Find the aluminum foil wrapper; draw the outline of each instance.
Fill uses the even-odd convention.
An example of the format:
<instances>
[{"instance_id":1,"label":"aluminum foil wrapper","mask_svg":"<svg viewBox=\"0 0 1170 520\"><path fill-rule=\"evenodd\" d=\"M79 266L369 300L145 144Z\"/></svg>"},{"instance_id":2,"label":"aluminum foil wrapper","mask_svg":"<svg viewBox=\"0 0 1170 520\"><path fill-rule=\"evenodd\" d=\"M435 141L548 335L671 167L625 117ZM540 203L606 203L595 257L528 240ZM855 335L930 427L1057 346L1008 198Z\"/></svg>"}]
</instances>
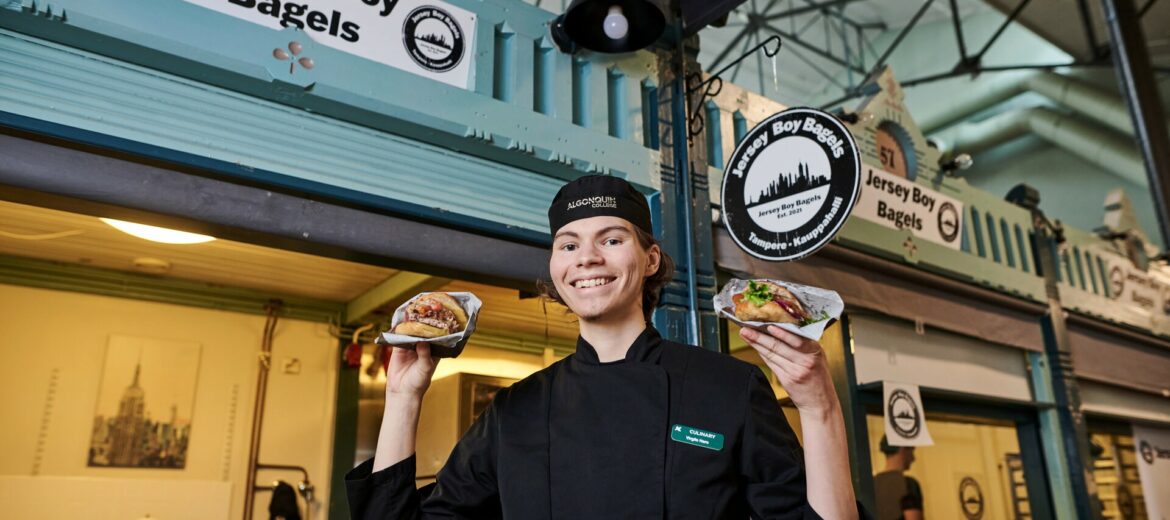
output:
<instances>
[{"instance_id":1,"label":"aluminum foil wrapper","mask_svg":"<svg viewBox=\"0 0 1170 520\"><path fill-rule=\"evenodd\" d=\"M482 303L472 292L448 292L461 306L468 316L468 322L463 332L432 338L421 338L391 333L394 327L405 320L406 309L409 304L430 293L421 293L413 297L398 307L393 315L390 330L384 332L375 340L375 344L385 344L400 348L414 349L415 344L419 342L429 343L431 347L432 357L445 358L453 358L459 355L474 331L477 319Z\"/></svg>"},{"instance_id":2,"label":"aluminum foil wrapper","mask_svg":"<svg viewBox=\"0 0 1170 520\"><path fill-rule=\"evenodd\" d=\"M819 340L828 326L839 318L844 309L844 302L835 291L777 280L757 278L753 281L767 281L786 288L792 292L813 317L827 316L827 318L801 327L791 323L773 323L754 321L743 321L735 318L733 296L744 291L747 287L749 280L731 279L713 298L714 307L718 314L743 327L764 331L768 325L774 325L809 339Z\"/></svg>"}]
</instances>

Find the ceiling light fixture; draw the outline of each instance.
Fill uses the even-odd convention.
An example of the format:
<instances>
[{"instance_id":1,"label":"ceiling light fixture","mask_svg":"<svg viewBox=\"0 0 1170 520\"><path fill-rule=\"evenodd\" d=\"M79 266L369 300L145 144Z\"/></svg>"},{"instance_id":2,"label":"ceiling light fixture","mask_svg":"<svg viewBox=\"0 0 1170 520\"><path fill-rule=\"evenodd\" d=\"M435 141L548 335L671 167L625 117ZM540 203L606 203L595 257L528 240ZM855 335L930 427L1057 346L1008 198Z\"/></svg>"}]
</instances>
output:
<instances>
[{"instance_id":1,"label":"ceiling light fixture","mask_svg":"<svg viewBox=\"0 0 1170 520\"><path fill-rule=\"evenodd\" d=\"M129 222L106 218L99 218L103 222L120 231L139 238L150 241L169 244L193 244L209 242L215 240L215 237Z\"/></svg>"},{"instance_id":2,"label":"ceiling light fixture","mask_svg":"<svg viewBox=\"0 0 1170 520\"><path fill-rule=\"evenodd\" d=\"M663 34L665 27L665 16L661 7L653 0L573 0L566 10L550 24L551 37L561 52L573 54L580 48L602 53L624 53L636 51L652 44Z\"/></svg>"}]
</instances>

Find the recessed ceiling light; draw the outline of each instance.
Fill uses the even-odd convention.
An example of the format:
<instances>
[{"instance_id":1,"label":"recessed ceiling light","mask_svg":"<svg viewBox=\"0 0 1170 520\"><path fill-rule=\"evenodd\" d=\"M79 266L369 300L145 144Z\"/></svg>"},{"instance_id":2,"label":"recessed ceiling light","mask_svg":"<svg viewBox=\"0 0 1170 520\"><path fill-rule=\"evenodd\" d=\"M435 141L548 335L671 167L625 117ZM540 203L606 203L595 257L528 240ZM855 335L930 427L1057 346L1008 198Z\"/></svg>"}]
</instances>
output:
<instances>
[{"instance_id":1,"label":"recessed ceiling light","mask_svg":"<svg viewBox=\"0 0 1170 520\"><path fill-rule=\"evenodd\" d=\"M169 244L193 244L209 242L215 240L215 237L129 222L105 218L99 218L105 223L127 234L150 241Z\"/></svg>"}]
</instances>

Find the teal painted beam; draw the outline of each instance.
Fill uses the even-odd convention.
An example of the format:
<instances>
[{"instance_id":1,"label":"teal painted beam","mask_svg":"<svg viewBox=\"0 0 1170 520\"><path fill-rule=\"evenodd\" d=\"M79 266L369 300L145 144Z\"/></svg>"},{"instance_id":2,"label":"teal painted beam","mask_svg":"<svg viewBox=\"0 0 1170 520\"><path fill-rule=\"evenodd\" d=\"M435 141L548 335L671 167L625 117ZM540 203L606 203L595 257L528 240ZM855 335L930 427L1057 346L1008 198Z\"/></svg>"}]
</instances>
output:
<instances>
[{"instance_id":1,"label":"teal painted beam","mask_svg":"<svg viewBox=\"0 0 1170 520\"><path fill-rule=\"evenodd\" d=\"M628 135L626 116L627 112L627 103L626 76L620 69L612 68L607 70L607 89L608 127L609 135L619 139L626 139Z\"/></svg>"},{"instance_id":2,"label":"teal painted beam","mask_svg":"<svg viewBox=\"0 0 1170 520\"><path fill-rule=\"evenodd\" d=\"M494 27L494 43L493 98L509 104L513 101L516 79L515 74L516 50L515 46L516 42L515 33L507 23L502 23Z\"/></svg>"},{"instance_id":3,"label":"teal painted beam","mask_svg":"<svg viewBox=\"0 0 1170 520\"><path fill-rule=\"evenodd\" d=\"M590 128L592 119L591 112L592 89L590 81L592 69L586 59L579 57L574 57L572 61L571 81L572 107L572 123L585 128Z\"/></svg>"},{"instance_id":4,"label":"teal painted beam","mask_svg":"<svg viewBox=\"0 0 1170 520\"><path fill-rule=\"evenodd\" d=\"M64 0L53 7L66 16L58 18L43 16L43 8L9 3L0 22L2 27L248 95L386 132L397 134L549 176L569 178L591 171L610 172L627 178L651 191L657 187L654 170L658 155L633 138L620 139L572 125L567 110L546 114L492 98L494 52L492 24L505 22L515 29L516 42L543 40L551 14L518 2L453 2L477 12L479 19L475 55L475 90L463 90L317 44L294 30L275 31L185 2L136 0L97 2ZM275 74L273 49L285 47L291 39L302 43L317 65L296 79ZM641 78L655 74L651 53L615 57L598 56L590 61L590 68L620 67L626 75ZM533 59L525 53L516 53L524 56L515 75L525 86L533 82ZM551 104L570 103L568 84L551 90L558 99ZM569 56L554 54L558 69L569 65ZM126 64L108 62L109 68L134 69ZM532 86L517 87L516 93L532 93ZM218 144L214 135L204 136L208 144ZM32 116L14 106L7 110ZM223 37L206 38L210 31ZM592 92L604 100L604 91ZM157 94L142 99L160 99Z\"/></svg>"},{"instance_id":5,"label":"teal painted beam","mask_svg":"<svg viewBox=\"0 0 1170 520\"><path fill-rule=\"evenodd\" d=\"M723 161L722 138L722 125L720 124L721 112L717 105L712 101L709 101L704 105L705 117L707 124L704 125L706 137L706 147L709 166L721 169L724 167Z\"/></svg>"},{"instance_id":6,"label":"teal painted beam","mask_svg":"<svg viewBox=\"0 0 1170 520\"><path fill-rule=\"evenodd\" d=\"M1076 505L1066 453L1058 412L1055 408L1045 408L1038 410L1041 438L1047 470L1048 482L1056 518L1076 518ZM1028 358L1035 403L1055 404L1055 390L1046 354L1039 352L1028 352Z\"/></svg>"},{"instance_id":7,"label":"teal painted beam","mask_svg":"<svg viewBox=\"0 0 1170 520\"><path fill-rule=\"evenodd\" d=\"M380 283L348 303L346 307L347 323L365 322L377 319L369 314L378 309L387 306L396 307L418 293L437 290L450 282L449 279L434 277L428 275L404 271L400 271Z\"/></svg>"},{"instance_id":8,"label":"teal painted beam","mask_svg":"<svg viewBox=\"0 0 1170 520\"><path fill-rule=\"evenodd\" d=\"M0 256L0 283L60 291L75 292L259 315L265 315L265 306L273 297L283 301L282 317L319 322L340 322L345 306L340 303L177 279L11 256Z\"/></svg>"},{"instance_id":9,"label":"teal painted beam","mask_svg":"<svg viewBox=\"0 0 1170 520\"><path fill-rule=\"evenodd\" d=\"M555 81L555 56L556 50L547 37L535 41L533 46L534 58L534 81L533 110L542 114L555 116L554 103L554 94L553 90Z\"/></svg>"}]
</instances>

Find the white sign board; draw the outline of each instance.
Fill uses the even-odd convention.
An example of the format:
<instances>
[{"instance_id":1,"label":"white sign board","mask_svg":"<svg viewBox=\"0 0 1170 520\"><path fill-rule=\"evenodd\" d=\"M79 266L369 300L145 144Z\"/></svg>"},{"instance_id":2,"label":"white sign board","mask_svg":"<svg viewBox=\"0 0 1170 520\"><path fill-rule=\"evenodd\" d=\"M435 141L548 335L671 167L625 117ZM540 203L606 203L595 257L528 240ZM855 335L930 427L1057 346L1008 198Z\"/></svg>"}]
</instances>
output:
<instances>
[{"instance_id":1,"label":"white sign board","mask_svg":"<svg viewBox=\"0 0 1170 520\"><path fill-rule=\"evenodd\" d=\"M1105 274L1109 297L1125 306L1138 310L1144 316L1151 318L1160 318L1167 314L1166 296L1170 291L1170 286L1157 277L1138 269L1126 258L1104 252L1097 248L1097 256L1105 260Z\"/></svg>"},{"instance_id":2,"label":"white sign board","mask_svg":"<svg viewBox=\"0 0 1170 520\"><path fill-rule=\"evenodd\" d=\"M899 176L884 171L864 164L860 197L854 210L854 215L893 229L907 229L916 237L943 245L956 250L961 248L963 206L962 202Z\"/></svg>"},{"instance_id":3,"label":"white sign board","mask_svg":"<svg viewBox=\"0 0 1170 520\"><path fill-rule=\"evenodd\" d=\"M289 27L298 28L315 42L349 53L465 89L470 89L476 25L476 17L474 13L437 0L306 0L298 2L271 0L185 0L191 3L277 30Z\"/></svg>"},{"instance_id":4,"label":"white sign board","mask_svg":"<svg viewBox=\"0 0 1170 520\"><path fill-rule=\"evenodd\" d=\"M1146 506L1147 517L1151 519L1163 519L1170 518L1170 430L1145 427L1135 425L1133 428L1138 470Z\"/></svg>"},{"instance_id":5,"label":"white sign board","mask_svg":"<svg viewBox=\"0 0 1170 520\"><path fill-rule=\"evenodd\" d=\"M884 381L883 385L884 395L884 416L885 432L888 443L892 446L932 446L933 442L925 422L924 410L917 385Z\"/></svg>"}]
</instances>

